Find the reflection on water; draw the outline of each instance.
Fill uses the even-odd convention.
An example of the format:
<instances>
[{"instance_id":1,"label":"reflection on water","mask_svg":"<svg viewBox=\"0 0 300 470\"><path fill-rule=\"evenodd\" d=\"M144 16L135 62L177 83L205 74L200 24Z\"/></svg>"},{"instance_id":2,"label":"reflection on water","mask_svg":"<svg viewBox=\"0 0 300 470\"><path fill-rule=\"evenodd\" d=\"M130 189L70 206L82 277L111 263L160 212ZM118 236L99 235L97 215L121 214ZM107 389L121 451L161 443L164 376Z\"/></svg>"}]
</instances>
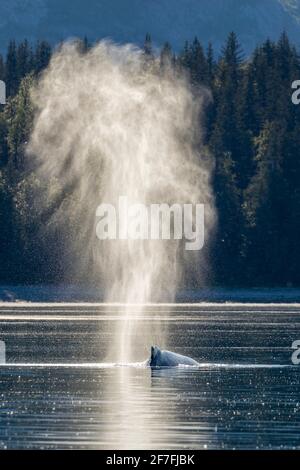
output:
<instances>
[{"instance_id":1,"label":"reflection on water","mask_svg":"<svg viewBox=\"0 0 300 470\"><path fill-rule=\"evenodd\" d=\"M103 412L106 417L103 423L102 429L99 435L100 441L109 448L127 449L138 448L143 448L144 445L152 447L154 415L156 415L151 397L151 377L148 370L147 372L128 367L121 367L112 374L106 384L104 397L106 405Z\"/></svg>"},{"instance_id":2,"label":"reflection on water","mask_svg":"<svg viewBox=\"0 0 300 470\"><path fill-rule=\"evenodd\" d=\"M280 369L233 369L153 371L133 368L77 369L48 368L44 369L2 369L1 379L0 440L2 448L102 448L109 449L242 448L300 448L299 390L299 373L293 368L286 374Z\"/></svg>"},{"instance_id":3,"label":"reflection on water","mask_svg":"<svg viewBox=\"0 0 300 470\"><path fill-rule=\"evenodd\" d=\"M10 311L0 310L1 339L6 341L8 362L15 364L0 367L0 448L95 448L116 449L241 448L245 449L264 448L300 448L300 394L299 367L291 365L291 343L300 337L299 306L255 307L224 306L174 308L172 314L164 319L164 313L159 308L149 311L149 322L154 310L159 310L160 318L170 330L168 348L194 357L203 365L198 369L152 369L143 367L114 367L101 365L116 321L122 321L112 313L109 318L95 308L55 308L39 309L20 307ZM52 366L37 367L28 363L51 363Z\"/></svg>"}]
</instances>

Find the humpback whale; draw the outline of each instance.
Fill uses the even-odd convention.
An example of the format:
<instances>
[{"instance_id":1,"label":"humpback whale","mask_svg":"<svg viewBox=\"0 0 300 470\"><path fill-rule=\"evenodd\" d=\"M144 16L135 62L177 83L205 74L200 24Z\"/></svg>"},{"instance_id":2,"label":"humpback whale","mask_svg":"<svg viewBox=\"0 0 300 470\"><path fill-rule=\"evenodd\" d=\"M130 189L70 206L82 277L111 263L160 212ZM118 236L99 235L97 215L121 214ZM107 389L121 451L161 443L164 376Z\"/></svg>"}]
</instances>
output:
<instances>
[{"instance_id":1,"label":"humpback whale","mask_svg":"<svg viewBox=\"0 0 300 470\"><path fill-rule=\"evenodd\" d=\"M151 346L151 356L149 362L149 367L175 367L181 365L196 366L200 364L193 359L170 351L165 350L161 350L158 346Z\"/></svg>"}]
</instances>

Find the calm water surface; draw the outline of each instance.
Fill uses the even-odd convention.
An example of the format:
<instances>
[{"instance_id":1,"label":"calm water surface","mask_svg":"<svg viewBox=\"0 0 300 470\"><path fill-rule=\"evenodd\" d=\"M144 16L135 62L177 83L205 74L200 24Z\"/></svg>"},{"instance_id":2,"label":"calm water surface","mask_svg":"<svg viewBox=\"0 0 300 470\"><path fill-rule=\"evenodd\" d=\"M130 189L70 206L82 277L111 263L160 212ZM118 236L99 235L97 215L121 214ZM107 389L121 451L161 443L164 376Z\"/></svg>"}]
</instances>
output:
<instances>
[{"instance_id":1,"label":"calm water surface","mask_svg":"<svg viewBox=\"0 0 300 470\"><path fill-rule=\"evenodd\" d=\"M105 356L115 330L122 318L122 312L115 307L105 308L99 305L1 305L0 312L0 339L7 343L7 364L0 367L0 448L15 449L63 448L108 449L233 449L300 448L300 366L293 366L291 360L293 341L300 340L300 305L255 305L213 304L173 306L170 310L163 306L147 307L145 317L139 320L148 328L156 321L160 321L163 328L169 331L167 342L168 348L195 358L202 364L198 369L167 369L153 370L142 367L114 367L107 363Z\"/></svg>"}]
</instances>

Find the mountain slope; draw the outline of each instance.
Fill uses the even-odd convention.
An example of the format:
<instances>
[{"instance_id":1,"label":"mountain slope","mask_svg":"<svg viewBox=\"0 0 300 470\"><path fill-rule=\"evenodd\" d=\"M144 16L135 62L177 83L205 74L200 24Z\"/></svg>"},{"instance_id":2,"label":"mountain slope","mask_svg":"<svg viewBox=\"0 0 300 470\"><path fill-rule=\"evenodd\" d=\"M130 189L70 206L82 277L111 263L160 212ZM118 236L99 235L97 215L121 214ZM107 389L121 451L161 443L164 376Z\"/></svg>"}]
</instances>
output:
<instances>
[{"instance_id":1,"label":"mountain slope","mask_svg":"<svg viewBox=\"0 0 300 470\"><path fill-rule=\"evenodd\" d=\"M296 19L297 22L300 23L300 1L298 0L280 0L280 2L289 14Z\"/></svg>"},{"instance_id":2,"label":"mountain slope","mask_svg":"<svg viewBox=\"0 0 300 470\"><path fill-rule=\"evenodd\" d=\"M10 38L22 39L26 37L32 40L44 38L53 44L70 37L87 35L90 40L94 40L109 37L118 42L133 42L142 45L146 31L150 32L156 44L160 45L168 39L176 50L182 47L186 39L191 39L196 35L205 43L212 41L216 48L220 48L230 30L236 31L246 52L251 51L255 45L268 37L276 39L283 30L287 31L293 41L300 45L300 0L0 0L0 48L4 50Z\"/></svg>"}]
</instances>

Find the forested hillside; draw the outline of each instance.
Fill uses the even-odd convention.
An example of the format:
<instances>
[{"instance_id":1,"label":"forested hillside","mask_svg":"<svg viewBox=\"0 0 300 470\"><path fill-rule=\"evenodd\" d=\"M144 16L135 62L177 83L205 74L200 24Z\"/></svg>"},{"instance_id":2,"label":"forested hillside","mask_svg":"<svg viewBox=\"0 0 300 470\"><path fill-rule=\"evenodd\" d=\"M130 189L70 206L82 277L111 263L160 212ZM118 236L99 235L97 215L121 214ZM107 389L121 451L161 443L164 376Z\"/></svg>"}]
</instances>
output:
<instances>
[{"instance_id":1,"label":"forested hillside","mask_svg":"<svg viewBox=\"0 0 300 470\"><path fill-rule=\"evenodd\" d=\"M184 44L180 53L174 54L170 45L165 43L159 58L161 68L170 63L176 73L187 73L197 100L197 90L204 86L211 90L213 99L206 109L206 125L205 144L214 162L213 183L218 213L218 223L210 254L210 285L300 286L300 107L291 103L291 83L300 78L300 62L295 48L284 32L277 43L267 40L253 51L250 59L246 59L235 34L230 33L220 56L216 61L212 44L205 49L197 38L191 43ZM49 62L52 52L48 42L40 42L33 47L25 41L20 43L11 42L5 57L0 57L0 79L5 80L9 97L7 105L1 107L0 118L0 277L2 282L72 282L77 280L71 268L74 253L70 253L69 230L58 232L52 221L57 205L64 202L54 195L59 193L59 188L52 187L53 199L47 203L50 210L42 212L35 196L52 193L44 190L46 183L39 180L25 151L33 120L33 112L29 97L30 87ZM150 36L145 40L145 54L152 59L153 55ZM86 39L80 44L84 52L90 47ZM74 227L74 220L66 220L66 227ZM63 194L66 199L72 194Z\"/></svg>"}]
</instances>

